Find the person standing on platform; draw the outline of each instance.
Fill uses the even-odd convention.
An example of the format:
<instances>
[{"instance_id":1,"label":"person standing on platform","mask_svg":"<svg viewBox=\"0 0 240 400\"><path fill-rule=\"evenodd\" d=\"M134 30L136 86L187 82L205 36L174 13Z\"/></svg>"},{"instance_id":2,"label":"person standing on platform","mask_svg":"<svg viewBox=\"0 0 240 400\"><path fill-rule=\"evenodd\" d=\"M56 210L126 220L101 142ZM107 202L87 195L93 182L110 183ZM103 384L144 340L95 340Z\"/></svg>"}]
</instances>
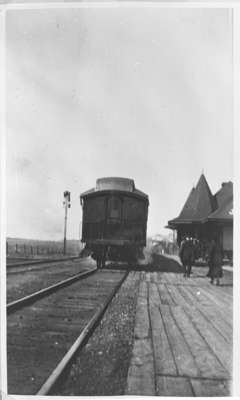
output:
<instances>
[{"instance_id":1,"label":"person standing on platform","mask_svg":"<svg viewBox=\"0 0 240 400\"><path fill-rule=\"evenodd\" d=\"M184 277L190 277L191 273L191 269L195 259L194 249L194 245L192 239L188 238L185 238L181 243L179 252L179 256L181 261L184 268Z\"/></svg>"},{"instance_id":2,"label":"person standing on platform","mask_svg":"<svg viewBox=\"0 0 240 400\"><path fill-rule=\"evenodd\" d=\"M219 242L215 239L212 239L210 244L208 258L209 267L209 271L210 283L212 284L214 283L214 279L216 279L216 284L219 285L220 283L220 277L221 279L223 274L222 271L222 262L223 258L222 249Z\"/></svg>"}]
</instances>

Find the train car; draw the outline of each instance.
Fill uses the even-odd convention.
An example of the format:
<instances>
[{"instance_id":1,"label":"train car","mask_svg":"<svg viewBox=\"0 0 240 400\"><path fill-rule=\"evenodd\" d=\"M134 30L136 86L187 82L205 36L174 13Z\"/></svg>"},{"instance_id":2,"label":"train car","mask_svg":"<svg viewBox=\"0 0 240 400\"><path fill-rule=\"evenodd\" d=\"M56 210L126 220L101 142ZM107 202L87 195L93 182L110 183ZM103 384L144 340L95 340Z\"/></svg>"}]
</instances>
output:
<instances>
[{"instance_id":1,"label":"train car","mask_svg":"<svg viewBox=\"0 0 240 400\"><path fill-rule=\"evenodd\" d=\"M85 243L85 249L91 252L93 258L97 261L97 268L104 267L106 260L117 261L125 261L129 263L135 262L142 254L143 249L146 244L146 238L147 222L149 201L147 195L135 187L134 180L125 178L113 177L101 178L96 181L96 187L81 194L80 201L83 210L82 227L82 242Z\"/></svg>"}]
</instances>

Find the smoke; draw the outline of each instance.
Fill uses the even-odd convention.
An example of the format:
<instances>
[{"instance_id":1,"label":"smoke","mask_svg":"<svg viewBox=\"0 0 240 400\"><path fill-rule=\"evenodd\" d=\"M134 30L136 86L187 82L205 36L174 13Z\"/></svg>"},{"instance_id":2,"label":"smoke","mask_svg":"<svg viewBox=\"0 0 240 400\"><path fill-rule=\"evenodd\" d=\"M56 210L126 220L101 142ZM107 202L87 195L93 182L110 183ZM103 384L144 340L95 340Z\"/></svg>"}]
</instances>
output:
<instances>
[{"instance_id":1,"label":"smoke","mask_svg":"<svg viewBox=\"0 0 240 400\"><path fill-rule=\"evenodd\" d=\"M152 256L152 246L148 245L143 249L143 257L139 258L138 260L138 264L146 266L146 265L150 266L151 265L153 261Z\"/></svg>"}]
</instances>

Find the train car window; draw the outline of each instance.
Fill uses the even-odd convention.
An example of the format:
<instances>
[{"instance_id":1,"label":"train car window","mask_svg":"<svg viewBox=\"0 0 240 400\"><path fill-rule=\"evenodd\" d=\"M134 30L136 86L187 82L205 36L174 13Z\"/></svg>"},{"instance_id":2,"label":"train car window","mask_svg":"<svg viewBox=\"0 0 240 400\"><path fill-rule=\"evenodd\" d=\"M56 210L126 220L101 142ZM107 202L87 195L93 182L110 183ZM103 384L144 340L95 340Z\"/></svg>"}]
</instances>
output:
<instances>
[{"instance_id":1,"label":"train car window","mask_svg":"<svg viewBox=\"0 0 240 400\"><path fill-rule=\"evenodd\" d=\"M113 196L109 198L108 203L108 219L109 217L112 221L113 222L120 222L121 218L121 208L122 206L121 199L115 196Z\"/></svg>"}]
</instances>

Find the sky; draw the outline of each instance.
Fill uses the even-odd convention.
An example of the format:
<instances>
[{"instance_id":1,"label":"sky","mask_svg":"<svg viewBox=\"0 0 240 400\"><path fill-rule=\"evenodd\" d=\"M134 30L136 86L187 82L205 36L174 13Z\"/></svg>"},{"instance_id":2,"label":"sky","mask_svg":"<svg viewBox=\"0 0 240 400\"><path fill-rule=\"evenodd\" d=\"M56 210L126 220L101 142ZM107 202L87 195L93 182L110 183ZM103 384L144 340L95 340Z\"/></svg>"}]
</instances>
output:
<instances>
[{"instance_id":1,"label":"sky","mask_svg":"<svg viewBox=\"0 0 240 400\"><path fill-rule=\"evenodd\" d=\"M21 10L11 10L7 12L7 103L7 236L53 240L61 240L63 236L64 209L62 203L64 190L70 190L72 203L68 216L68 238L80 239L82 213L79 200L79 194L93 187L97 178L108 176L128 177L134 179L136 187L149 195L148 235L170 233L165 227L168 221L179 214L190 191L203 171L213 193L219 189L222 182L233 180L232 89L232 40L231 11L227 9L160 8L156 7L134 7Z\"/></svg>"}]
</instances>

